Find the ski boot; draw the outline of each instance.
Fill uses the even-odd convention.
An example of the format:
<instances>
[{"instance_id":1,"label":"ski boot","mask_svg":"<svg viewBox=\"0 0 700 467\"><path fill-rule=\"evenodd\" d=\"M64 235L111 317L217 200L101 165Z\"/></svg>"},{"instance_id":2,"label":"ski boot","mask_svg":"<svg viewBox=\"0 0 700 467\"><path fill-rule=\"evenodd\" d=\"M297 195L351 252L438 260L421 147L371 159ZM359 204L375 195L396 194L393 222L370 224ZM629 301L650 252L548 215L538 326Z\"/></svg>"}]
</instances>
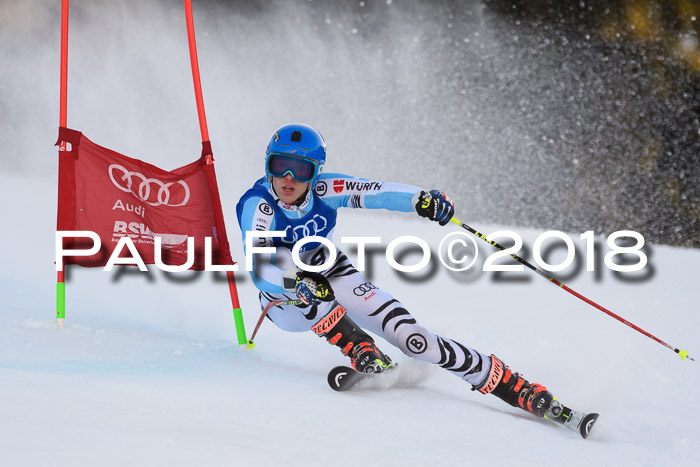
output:
<instances>
[{"instance_id":1,"label":"ski boot","mask_svg":"<svg viewBox=\"0 0 700 467\"><path fill-rule=\"evenodd\" d=\"M392 368L395 366L391 359L378 349L372 338L365 333L364 340L353 346L350 355L352 365L355 370L360 373L380 373Z\"/></svg>"},{"instance_id":2,"label":"ski boot","mask_svg":"<svg viewBox=\"0 0 700 467\"><path fill-rule=\"evenodd\" d=\"M538 417L553 419L559 418L562 412L562 406L543 385L535 383L530 383L519 374L511 371L508 366L495 356L491 354L491 368L486 380L471 389L486 394L492 394L514 407L518 407Z\"/></svg>"},{"instance_id":3,"label":"ski boot","mask_svg":"<svg viewBox=\"0 0 700 467\"><path fill-rule=\"evenodd\" d=\"M331 312L311 328L318 335L325 338L330 343L340 348L343 354L350 357L353 368L359 373L380 373L396 366L389 357L379 350L371 337L351 320L342 306L335 302Z\"/></svg>"},{"instance_id":4,"label":"ski boot","mask_svg":"<svg viewBox=\"0 0 700 467\"><path fill-rule=\"evenodd\" d=\"M499 359L491 354L491 368L486 380L477 385L473 386L472 390L476 390L484 394L493 394L514 407L518 407L532 414L558 423L573 431L578 432L584 439L588 437L593 426L599 417L599 413L587 413L571 409L563 405L542 385L535 383L530 383L518 373L514 373Z\"/></svg>"}]
</instances>

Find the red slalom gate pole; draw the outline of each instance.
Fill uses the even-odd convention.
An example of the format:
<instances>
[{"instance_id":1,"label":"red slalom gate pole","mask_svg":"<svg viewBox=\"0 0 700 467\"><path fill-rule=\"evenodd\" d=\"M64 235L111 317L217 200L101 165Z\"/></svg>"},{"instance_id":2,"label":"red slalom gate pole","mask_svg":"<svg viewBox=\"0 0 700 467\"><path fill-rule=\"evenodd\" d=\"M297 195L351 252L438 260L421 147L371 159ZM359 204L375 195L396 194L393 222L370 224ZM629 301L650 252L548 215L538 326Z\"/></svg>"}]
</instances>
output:
<instances>
[{"instance_id":1,"label":"red slalom gate pole","mask_svg":"<svg viewBox=\"0 0 700 467\"><path fill-rule=\"evenodd\" d=\"M62 0L61 21L61 41L60 45L61 49L60 62L60 126L66 127L67 121L67 82L68 48L69 5L69 0ZM65 150L65 142L61 142L61 150Z\"/></svg>"},{"instance_id":2,"label":"red slalom gate pole","mask_svg":"<svg viewBox=\"0 0 700 467\"><path fill-rule=\"evenodd\" d=\"M190 57L192 70L195 94L201 133L203 141L209 141L209 138L203 99L197 53L191 0L184 0L186 15L187 33L188 37Z\"/></svg>"},{"instance_id":3,"label":"red slalom gate pole","mask_svg":"<svg viewBox=\"0 0 700 467\"><path fill-rule=\"evenodd\" d=\"M62 128L67 126L67 77L68 55L68 37L69 15L69 0L62 0L61 14L60 67L60 111L59 124ZM64 271L58 271L57 276L56 299L56 322L59 327L64 327L65 323L65 282ZM66 151L66 146L65 141L60 141L59 151Z\"/></svg>"},{"instance_id":4,"label":"red slalom gate pole","mask_svg":"<svg viewBox=\"0 0 700 467\"><path fill-rule=\"evenodd\" d=\"M207 165L213 165L214 163L211 151L202 91L197 52L191 0L184 0L188 40L195 95L202 140L203 146L209 149L209 153L205 157ZM241 348L248 349L248 341L246 337L245 326L240 305L234 273L231 271L226 271L227 277L232 304L236 330L238 343Z\"/></svg>"},{"instance_id":5,"label":"red slalom gate pole","mask_svg":"<svg viewBox=\"0 0 700 467\"><path fill-rule=\"evenodd\" d=\"M680 356L683 360L688 359L694 361L694 358L688 355L688 351L682 351L661 340L655 336L630 322L602 306L580 294L536 267L524 259L514 254L510 254L510 256L520 263L524 265L549 281L565 290L580 299L621 322L641 333L673 351ZM488 239L482 234L466 224L453 217L451 221L500 250L506 250L503 246L492 240Z\"/></svg>"}]
</instances>

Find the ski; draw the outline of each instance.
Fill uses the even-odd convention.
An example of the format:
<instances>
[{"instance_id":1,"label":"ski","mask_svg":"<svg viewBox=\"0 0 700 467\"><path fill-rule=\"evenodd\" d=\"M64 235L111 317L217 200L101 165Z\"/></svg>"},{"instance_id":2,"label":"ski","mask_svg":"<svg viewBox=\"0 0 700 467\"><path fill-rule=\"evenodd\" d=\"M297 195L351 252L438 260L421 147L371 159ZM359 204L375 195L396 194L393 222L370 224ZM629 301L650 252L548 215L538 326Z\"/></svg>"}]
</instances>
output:
<instances>
[{"instance_id":1,"label":"ski","mask_svg":"<svg viewBox=\"0 0 700 467\"><path fill-rule=\"evenodd\" d=\"M379 374L365 373L359 373L352 368L347 366L336 366L329 371L327 379L329 385L333 390L341 392L349 390L357 383L360 381L377 376Z\"/></svg>"},{"instance_id":2,"label":"ski","mask_svg":"<svg viewBox=\"0 0 700 467\"><path fill-rule=\"evenodd\" d=\"M553 400L545 416L545 418L556 422L571 430L579 433L582 438L586 439L589 435L592 428L599 417L599 413L587 413L574 410L562 405L558 401Z\"/></svg>"},{"instance_id":3,"label":"ski","mask_svg":"<svg viewBox=\"0 0 700 467\"><path fill-rule=\"evenodd\" d=\"M395 362L392 366L381 372L377 373L360 373L356 371L351 367L345 366L336 366L329 371L327 379L329 385L333 390L341 392L349 390L353 388L360 382L375 381L371 384L362 385L362 389L384 389L414 386L419 380L406 377L396 370L399 366Z\"/></svg>"}]
</instances>

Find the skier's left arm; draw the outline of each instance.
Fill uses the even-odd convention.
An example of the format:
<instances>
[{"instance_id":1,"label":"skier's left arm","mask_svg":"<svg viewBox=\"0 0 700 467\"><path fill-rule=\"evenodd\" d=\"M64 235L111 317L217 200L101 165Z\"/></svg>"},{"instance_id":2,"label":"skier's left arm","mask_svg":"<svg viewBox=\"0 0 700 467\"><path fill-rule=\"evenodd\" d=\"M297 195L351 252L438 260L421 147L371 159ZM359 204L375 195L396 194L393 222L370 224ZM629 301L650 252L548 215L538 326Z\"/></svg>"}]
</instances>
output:
<instances>
[{"instance_id":1,"label":"skier's left arm","mask_svg":"<svg viewBox=\"0 0 700 467\"><path fill-rule=\"evenodd\" d=\"M421 216L445 225L454 216L454 204L446 194L438 190L425 190L419 187L399 183L375 181L346 175L345 174L323 174L315 188L316 194L332 207L336 209L343 207L375 209L384 209L403 212L416 212Z\"/></svg>"},{"instance_id":2,"label":"skier's left arm","mask_svg":"<svg viewBox=\"0 0 700 467\"><path fill-rule=\"evenodd\" d=\"M343 207L371 209L386 209L394 211L407 212L414 211L413 197L422 191L421 188L409 185L391 182L376 181L337 173L327 173L322 175L315 189L316 194L326 203L336 209Z\"/></svg>"}]
</instances>

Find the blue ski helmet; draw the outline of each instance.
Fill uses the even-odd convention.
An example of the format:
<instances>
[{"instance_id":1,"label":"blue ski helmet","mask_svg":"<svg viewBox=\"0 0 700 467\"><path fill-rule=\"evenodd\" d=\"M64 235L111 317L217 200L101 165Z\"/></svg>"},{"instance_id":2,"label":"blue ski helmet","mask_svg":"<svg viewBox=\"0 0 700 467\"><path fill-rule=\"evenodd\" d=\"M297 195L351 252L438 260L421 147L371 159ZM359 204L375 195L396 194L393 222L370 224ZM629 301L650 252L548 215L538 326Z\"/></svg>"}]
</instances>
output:
<instances>
[{"instance_id":1,"label":"blue ski helmet","mask_svg":"<svg viewBox=\"0 0 700 467\"><path fill-rule=\"evenodd\" d=\"M295 179L304 182L312 182L312 189L316 184L325 164L326 154L325 142L321 134L310 126L303 124L288 124L279 128L271 138L266 151L266 172L269 177L276 176L283 176L290 172ZM309 168L304 167L304 161L308 164ZM298 166L291 162L299 162Z\"/></svg>"}]
</instances>

